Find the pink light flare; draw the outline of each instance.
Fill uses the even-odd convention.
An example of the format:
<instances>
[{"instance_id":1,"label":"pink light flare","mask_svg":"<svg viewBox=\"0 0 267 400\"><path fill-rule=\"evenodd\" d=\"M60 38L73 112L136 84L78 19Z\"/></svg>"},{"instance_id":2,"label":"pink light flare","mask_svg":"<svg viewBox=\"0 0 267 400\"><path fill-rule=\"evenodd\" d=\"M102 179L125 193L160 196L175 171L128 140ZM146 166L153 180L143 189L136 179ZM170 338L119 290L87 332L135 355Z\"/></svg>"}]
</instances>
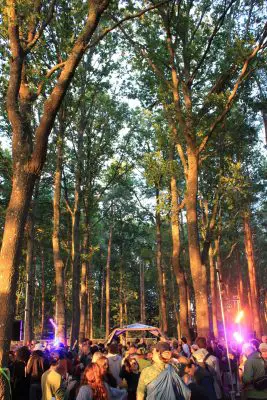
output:
<instances>
[{"instance_id":1,"label":"pink light flare","mask_svg":"<svg viewBox=\"0 0 267 400\"><path fill-rule=\"evenodd\" d=\"M234 332L233 335L234 338L238 344L240 344L244 342L244 338L242 336L239 332Z\"/></svg>"},{"instance_id":2,"label":"pink light flare","mask_svg":"<svg viewBox=\"0 0 267 400\"><path fill-rule=\"evenodd\" d=\"M49 320L49 321L55 330L56 329L59 327L57 325L51 317Z\"/></svg>"},{"instance_id":3,"label":"pink light flare","mask_svg":"<svg viewBox=\"0 0 267 400\"><path fill-rule=\"evenodd\" d=\"M244 317L244 315L245 315L243 310L240 310L237 315L235 319L235 323L238 324L239 324Z\"/></svg>"}]
</instances>

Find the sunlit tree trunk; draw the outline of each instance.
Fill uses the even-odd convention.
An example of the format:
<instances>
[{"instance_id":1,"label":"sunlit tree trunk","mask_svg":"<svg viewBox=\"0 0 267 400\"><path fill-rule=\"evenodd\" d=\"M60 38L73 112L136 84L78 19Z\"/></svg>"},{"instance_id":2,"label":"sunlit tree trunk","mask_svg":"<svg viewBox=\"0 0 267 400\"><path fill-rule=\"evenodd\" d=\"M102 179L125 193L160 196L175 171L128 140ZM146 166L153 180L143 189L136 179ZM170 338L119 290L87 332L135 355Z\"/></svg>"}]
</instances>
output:
<instances>
[{"instance_id":1,"label":"sunlit tree trunk","mask_svg":"<svg viewBox=\"0 0 267 400\"><path fill-rule=\"evenodd\" d=\"M80 293L81 309L80 321L79 338L80 343L85 337L86 329L86 325L88 314L88 279L88 231L86 226L86 230L84 233L82 253L81 274L81 291Z\"/></svg>"},{"instance_id":2,"label":"sunlit tree trunk","mask_svg":"<svg viewBox=\"0 0 267 400\"><path fill-rule=\"evenodd\" d=\"M178 309L177 304L178 306L178 302L176 294L175 280L173 279L172 278L170 283L171 295L171 299L173 308L173 312L175 323L177 335L178 338L181 338L181 333L179 317ZM171 265L170 270L171 268L171 276L175 275L174 274L172 263L172 258L170 264Z\"/></svg>"},{"instance_id":3,"label":"sunlit tree trunk","mask_svg":"<svg viewBox=\"0 0 267 400\"><path fill-rule=\"evenodd\" d=\"M168 329L167 315L166 304L166 293L164 290L164 277L162 263L162 249L161 228L160 205L159 194L159 190L160 189L156 188L156 241L157 245L156 254L156 263L158 276L159 298L161 324L163 332L167 333Z\"/></svg>"},{"instance_id":4,"label":"sunlit tree trunk","mask_svg":"<svg viewBox=\"0 0 267 400\"><path fill-rule=\"evenodd\" d=\"M194 152L194 151L188 148L188 170L186 184L186 193L185 197L187 221L188 239L190 266L191 271L196 305L196 315L197 331L199 336L209 337L209 324L208 299L207 288L206 269L204 265L202 265L199 242L198 224L197 215L197 203L198 181L198 158Z\"/></svg>"},{"instance_id":5,"label":"sunlit tree trunk","mask_svg":"<svg viewBox=\"0 0 267 400\"><path fill-rule=\"evenodd\" d=\"M57 139L57 150L56 169L54 179L54 187L53 210L53 230L52 237L53 255L55 274L56 294L55 298L56 304L56 314L55 318L57 326L55 334L58 340L64 344L66 341L66 332L65 309L65 303L64 264L61 256L60 241L60 211L61 189L62 172L63 152L63 144L64 126L63 122L64 118L64 109L62 108L59 114L59 122L60 122Z\"/></svg>"},{"instance_id":6,"label":"sunlit tree trunk","mask_svg":"<svg viewBox=\"0 0 267 400\"><path fill-rule=\"evenodd\" d=\"M214 262L213 250L212 246L210 246L209 251L209 256L210 274L210 278L211 298L211 303L212 317L213 333L216 339L217 337L218 339L218 334L217 317L216 313L217 303L217 296L216 275L216 270Z\"/></svg>"},{"instance_id":7,"label":"sunlit tree trunk","mask_svg":"<svg viewBox=\"0 0 267 400\"><path fill-rule=\"evenodd\" d=\"M146 322L145 297L145 287L144 268L144 262L141 261L140 264L140 319L141 323L145 324Z\"/></svg>"},{"instance_id":8,"label":"sunlit tree trunk","mask_svg":"<svg viewBox=\"0 0 267 400\"><path fill-rule=\"evenodd\" d=\"M244 229L244 239L246 255L248 267L249 283L250 287L251 301L251 308L252 306L251 312L253 316L253 326L256 333L257 337L260 337L261 333L261 329L259 307L259 294L257 289L256 268L254 253L253 239L251 227L250 216L249 212L245 212L243 217Z\"/></svg>"},{"instance_id":9,"label":"sunlit tree trunk","mask_svg":"<svg viewBox=\"0 0 267 400\"><path fill-rule=\"evenodd\" d=\"M34 287L34 279L33 262L34 240L34 223L33 212L31 211L28 215L28 219L26 227L27 254L26 255L26 291L25 306L24 329L24 345L28 344L33 338L33 309Z\"/></svg>"},{"instance_id":10,"label":"sunlit tree trunk","mask_svg":"<svg viewBox=\"0 0 267 400\"><path fill-rule=\"evenodd\" d=\"M106 338L107 338L110 332L110 267L111 257L112 237L112 226L111 224L110 229L108 245L108 250L106 266Z\"/></svg>"},{"instance_id":11,"label":"sunlit tree trunk","mask_svg":"<svg viewBox=\"0 0 267 400\"><path fill-rule=\"evenodd\" d=\"M72 218L72 314L71 337L71 345L73 345L76 340L78 340L79 333L80 313L80 304L79 300L80 286L80 253L79 255L80 250L79 231L79 225L80 213L77 207L73 213Z\"/></svg>"},{"instance_id":12,"label":"sunlit tree trunk","mask_svg":"<svg viewBox=\"0 0 267 400\"><path fill-rule=\"evenodd\" d=\"M128 312L127 299L126 292L124 292L124 317L125 323L127 326L128 322Z\"/></svg>"},{"instance_id":13,"label":"sunlit tree trunk","mask_svg":"<svg viewBox=\"0 0 267 400\"><path fill-rule=\"evenodd\" d=\"M188 321L187 294L186 291L186 284L183 271L182 271L180 263L180 256L181 248L180 237L179 216L178 201L177 186L176 177L172 174L171 181L171 221L172 243L172 264L177 284L179 291L179 320L181 335L189 338L190 336Z\"/></svg>"},{"instance_id":14,"label":"sunlit tree trunk","mask_svg":"<svg viewBox=\"0 0 267 400\"><path fill-rule=\"evenodd\" d=\"M89 288L88 302L89 301L88 308L89 330L89 336L92 340L94 336L93 327L93 310L94 296L94 292L92 279L92 275L90 272L90 275L91 279L90 280L91 284ZM91 269L91 266L89 262L89 266Z\"/></svg>"},{"instance_id":15,"label":"sunlit tree trunk","mask_svg":"<svg viewBox=\"0 0 267 400\"><path fill-rule=\"evenodd\" d=\"M92 267L91 260L89 257L88 268L88 334L91 339L93 338L93 312L94 294L94 287L92 273Z\"/></svg>"},{"instance_id":16,"label":"sunlit tree trunk","mask_svg":"<svg viewBox=\"0 0 267 400\"><path fill-rule=\"evenodd\" d=\"M240 302L240 305L241 309L245 306L244 291L244 287L243 280L240 257L240 251L238 246L236 246L235 254L236 268L237 268L238 280L237 286L238 290L238 294Z\"/></svg>"},{"instance_id":17,"label":"sunlit tree trunk","mask_svg":"<svg viewBox=\"0 0 267 400\"><path fill-rule=\"evenodd\" d=\"M101 279L101 294L100 311L100 329L102 332L103 326L104 308L104 303L105 295L104 297L105 291L105 275L104 270L102 270Z\"/></svg>"}]
</instances>

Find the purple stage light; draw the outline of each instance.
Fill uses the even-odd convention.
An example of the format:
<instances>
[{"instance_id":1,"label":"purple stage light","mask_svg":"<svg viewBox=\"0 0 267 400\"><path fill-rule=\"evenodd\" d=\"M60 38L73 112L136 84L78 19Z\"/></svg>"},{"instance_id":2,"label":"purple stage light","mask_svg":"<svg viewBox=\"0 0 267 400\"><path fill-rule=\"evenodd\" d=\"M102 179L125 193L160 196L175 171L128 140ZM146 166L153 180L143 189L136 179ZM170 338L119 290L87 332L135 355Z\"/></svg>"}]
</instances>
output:
<instances>
[{"instance_id":1,"label":"purple stage light","mask_svg":"<svg viewBox=\"0 0 267 400\"><path fill-rule=\"evenodd\" d=\"M236 341L236 342L240 344L244 342L244 338L242 336L239 332L235 332L234 331L233 336Z\"/></svg>"},{"instance_id":2,"label":"purple stage light","mask_svg":"<svg viewBox=\"0 0 267 400\"><path fill-rule=\"evenodd\" d=\"M49 320L49 321L55 330L56 329L59 327L57 325L51 317Z\"/></svg>"}]
</instances>

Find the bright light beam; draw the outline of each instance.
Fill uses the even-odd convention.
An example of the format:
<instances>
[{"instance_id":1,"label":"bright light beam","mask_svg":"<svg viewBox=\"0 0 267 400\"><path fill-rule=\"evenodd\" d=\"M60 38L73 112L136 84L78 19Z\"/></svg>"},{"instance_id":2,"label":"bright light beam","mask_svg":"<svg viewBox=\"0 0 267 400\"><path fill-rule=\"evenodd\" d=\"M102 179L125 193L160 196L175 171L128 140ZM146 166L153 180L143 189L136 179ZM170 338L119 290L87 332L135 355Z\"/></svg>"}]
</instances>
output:
<instances>
[{"instance_id":1,"label":"bright light beam","mask_svg":"<svg viewBox=\"0 0 267 400\"><path fill-rule=\"evenodd\" d=\"M50 318L49 321L55 330L59 327L57 325L52 318Z\"/></svg>"},{"instance_id":2,"label":"bright light beam","mask_svg":"<svg viewBox=\"0 0 267 400\"><path fill-rule=\"evenodd\" d=\"M235 319L235 323L238 324L239 324L244 317L244 311L242 310L240 311L239 311Z\"/></svg>"},{"instance_id":3,"label":"bright light beam","mask_svg":"<svg viewBox=\"0 0 267 400\"><path fill-rule=\"evenodd\" d=\"M238 344L240 344L244 342L244 338L242 336L239 332L234 332L233 335L234 338Z\"/></svg>"}]
</instances>

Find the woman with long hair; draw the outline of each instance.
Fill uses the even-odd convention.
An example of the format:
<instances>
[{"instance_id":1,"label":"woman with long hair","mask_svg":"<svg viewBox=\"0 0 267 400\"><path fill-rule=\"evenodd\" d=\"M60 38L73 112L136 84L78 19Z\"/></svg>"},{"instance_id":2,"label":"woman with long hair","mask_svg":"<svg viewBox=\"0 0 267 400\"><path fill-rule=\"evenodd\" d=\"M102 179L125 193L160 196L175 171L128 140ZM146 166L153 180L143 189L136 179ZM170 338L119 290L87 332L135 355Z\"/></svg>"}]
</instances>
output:
<instances>
[{"instance_id":1,"label":"woman with long hair","mask_svg":"<svg viewBox=\"0 0 267 400\"><path fill-rule=\"evenodd\" d=\"M116 380L112 374L110 373L109 368L108 359L104 355L100 355L102 356L98 358L96 362L96 364L100 367L101 373L103 377L104 382L105 382L111 387L115 388L117 387L117 383Z\"/></svg>"},{"instance_id":2,"label":"woman with long hair","mask_svg":"<svg viewBox=\"0 0 267 400\"><path fill-rule=\"evenodd\" d=\"M92 363L91 365L86 367L83 374L81 381L81 385L78 393L77 400L108 400L109 398L107 387L105 386L103 378L100 367L96 363Z\"/></svg>"}]
</instances>

